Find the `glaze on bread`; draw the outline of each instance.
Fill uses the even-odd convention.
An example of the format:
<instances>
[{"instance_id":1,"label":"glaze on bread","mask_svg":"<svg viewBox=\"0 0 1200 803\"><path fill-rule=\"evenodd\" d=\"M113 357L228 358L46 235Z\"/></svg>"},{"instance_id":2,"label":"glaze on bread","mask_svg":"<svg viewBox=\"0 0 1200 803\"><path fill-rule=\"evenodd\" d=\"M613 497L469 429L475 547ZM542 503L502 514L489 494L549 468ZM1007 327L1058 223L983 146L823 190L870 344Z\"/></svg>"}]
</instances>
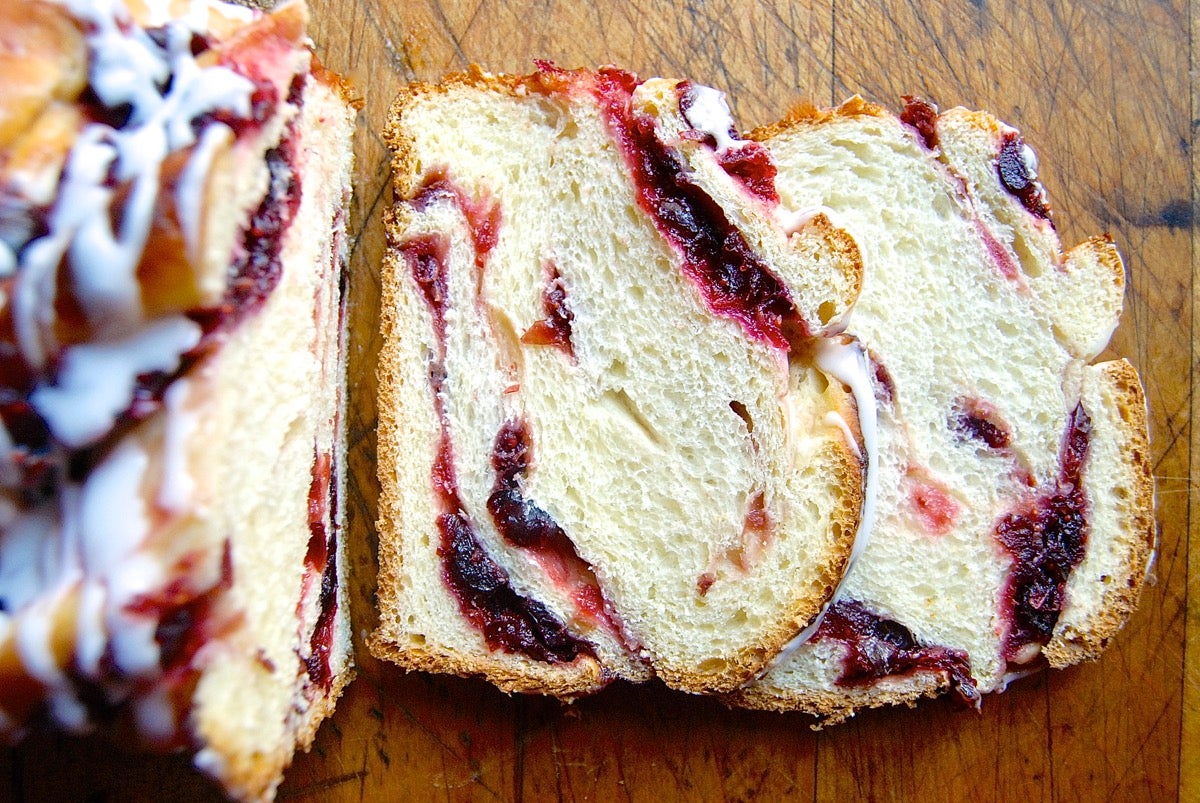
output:
<instances>
[{"instance_id":1,"label":"glaze on bread","mask_svg":"<svg viewBox=\"0 0 1200 803\"><path fill-rule=\"evenodd\" d=\"M351 674L342 542L342 276L354 113L341 82L314 62L305 33L307 10L298 2L264 13L217 2L97 2L0 2L5 32L0 100L0 419L0 726L12 738L45 721L76 732L102 726L157 748L184 748L236 798L271 798L296 746L307 746Z\"/></svg>"}]
</instances>

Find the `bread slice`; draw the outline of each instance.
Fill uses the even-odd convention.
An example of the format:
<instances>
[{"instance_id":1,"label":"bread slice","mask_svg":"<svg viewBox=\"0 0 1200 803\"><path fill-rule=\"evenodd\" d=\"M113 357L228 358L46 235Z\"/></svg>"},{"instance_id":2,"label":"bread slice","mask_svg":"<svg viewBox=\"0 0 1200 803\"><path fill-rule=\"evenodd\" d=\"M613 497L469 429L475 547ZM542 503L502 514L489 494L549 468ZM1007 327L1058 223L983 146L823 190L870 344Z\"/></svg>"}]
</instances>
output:
<instances>
[{"instance_id":1,"label":"bread slice","mask_svg":"<svg viewBox=\"0 0 1200 803\"><path fill-rule=\"evenodd\" d=\"M858 530L864 465L853 395L815 368L814 354L833 344L824 336L851 305L859 284L858 250L823 215L780 223L765 150L733 137L727 113L688 83L639 81L620 70L566 71L544 64L529 77L492 76L477 71L405 90L394 106L384 135L392 148L396 203L386 217L390 246L383 266L382 347L379 365L380 625L370 642L373 653L408 668L484 676L507 691L542 692L568 698L595 690L614 678L660 677L672 687L694 692L729 692L752 677L819 612L841 577Z\"/></svg>"},{"instance_id":2,"label":"bread slice","mask_svg":"<svg viewBox=\"0 0 1200 803\"><path fill-rule=\"evenodd\" d=\"M0 442L0 729L11 739L45 723L80 732L99 727L158 749L184 748L237 799L270 799L297 745L306 747L350 676L350 637L341 531L344 499L342 287L354 112L341 81L316 64L308 47L304 4L285 4L269 14L214 2L75 4L32 2L2 6L5 31L22 31L22 52L0 52L0 63L33 66L0 97L0 358L3 362Z\"/></svg>"},{"instance_id":3,"label":"bread slice","mask_svg":"<svg viewBox=\"0 0 1200 803\"><path fill-rule=\"evenodd\" d=\"M781 124L756 132L778 166L776 185L785 209L820 206L860 244L864 266L863 290L844 330L869 350L879 408L876 518L867 547L844 582L838 599L810 639L783 657L759 680L729 697L736 704L760 708L806 710L834 723L862 708L911 701L952 687L969 700L1004 688L1010 679L1045 665L1060 667L1096 656L1126 620L1136 602L1153 549L1153 495L1144 400L1136 372L1126 361L1089 365L1107 343L1120 315L1124 282L1121 259L1109 238L1096 237L1063 253L1031 152L1016 131L984 113L955 109L942 114L925 102L911 99L900 117L856 98L831 111L801 110Z\"/></svg>"}]
</instances>

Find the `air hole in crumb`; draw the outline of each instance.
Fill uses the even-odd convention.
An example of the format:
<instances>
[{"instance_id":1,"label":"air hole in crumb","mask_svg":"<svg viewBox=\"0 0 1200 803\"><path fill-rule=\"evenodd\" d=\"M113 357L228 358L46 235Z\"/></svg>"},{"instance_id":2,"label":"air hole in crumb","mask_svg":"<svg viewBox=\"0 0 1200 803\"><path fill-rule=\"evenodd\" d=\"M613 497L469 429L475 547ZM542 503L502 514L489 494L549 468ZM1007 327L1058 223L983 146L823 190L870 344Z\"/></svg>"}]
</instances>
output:
<instances>
[{"instance_id":1,"label":"air hole in crumb","mask_svg":"<svg viewBox=\"0 0 1200 803\"><path fill-rule=\"evenodd\" d=\"M826 301L819 306L817 311L819 319L822 324L828 324L833 318L836 312L836 307L834 303L830 301Z\"/></svg>"},{"instance_id":2,"label":"air hole in crumb","mask_svg":"<svg viewBox=\"0 0 1200 803\"><path fill-rule=\"evenodd\" d=\"M743 420L749 433L753 433L754 429L754 422L745 405L739 401L734 400L729 403L730 408Z\"/></svg>"}]
</instances>

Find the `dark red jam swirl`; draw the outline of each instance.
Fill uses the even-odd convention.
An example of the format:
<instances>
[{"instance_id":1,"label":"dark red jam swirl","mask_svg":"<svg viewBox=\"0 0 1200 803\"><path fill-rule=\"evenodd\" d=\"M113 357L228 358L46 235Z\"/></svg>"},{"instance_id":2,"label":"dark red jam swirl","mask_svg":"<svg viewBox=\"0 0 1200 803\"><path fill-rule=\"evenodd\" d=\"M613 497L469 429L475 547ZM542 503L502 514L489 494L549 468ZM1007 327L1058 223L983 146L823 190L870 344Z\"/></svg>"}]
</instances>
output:
<instances>
[{"instance_id":1,"label":"dark red jam swirl","mask_svg":"<svg viewBox=\"0 0 1200 803\"><path fill-rule=\"evenodd\" d=\"M333 477L332 457L328 452L318 452L315 457L308 497L308 521L310 534L304 564L312 571L320 572L324 570L329 554L329 527L331 522L330 513L336 510L336 483Z\"/></svg>"},{"instance_id":2,"label":"dark red jam swirl","mask_svg":"<svg viewBox=\"0 0 1200 803\"><path fill-rule=\"evenodd\" d=\"M570 357L574 357L574 347L571 339L574 314L568 305L566 287L557 271L552 269L551 278L543 290L542 297L543 318L534 322L521 336L521 342L530 345L546 345L558 348Z\"/></svg>"},{"instance_id":3,"label":"dark red jam swirl","mask_svg":"<svg viewBox=\"0 0 1200 803\"><path fill-rule=\"evenodd\" d=\"M532 444L527 425L523 420L511 420L505 423L496 437L491 462L497 477L487 507L500 534L510 544L533 552L552 579L566 587L584 615L620 636L621 632L615 620L609 615L599 583L591 566L580 557L573 542L551 515L525 496L522 489L522 482L532 463Z\"/></svg>"},{"instance_id":4,"label":"dark red jam swirl","mask_svg":"<svg viewBox=\"0 0 1200 803\"><path fill-rule=\"evenodd\" d=\"M444 575L460 603L460 610L484 636L489 647L519 654L547 663L570 663L582 654L593 655L591 647L573 636L549 609L538 601L521 596L513 590L507 572L487 555L465 513L459 511L439 515L437 524L442 540L439 555L444 563Z\"/></svg>"},{"instance_id":5,"label":"dark red jam swirl","mask_svg":"<svg viewBox=\"0 0 1200 803\"><path fill-rule=\"evenodd\" d=\"M420 187L409 202L416 211L423 211L433 204L444 201L449 202L458 207L466 220L475 252L475 263L481 277L488 255L498 242L501 223L500 205L485 197L478 200L472 200L461 187L452 180L444 169L435 169L428 174Z\"/></svg>"},{"instance_id":6,"label":"dark red jam swirl","mask_svg":"<svg viewBox=\"0 0 1200 803\"><path fill-rule=\"evenodd\" d=\"M901 121L915 130L926 147L931 150L936 149L939 144L939 137L937 128L938 118L938 111L935 106L922 98L907 95L903 97L906 105L900 115Z\"/></svg>"},{"instance_id":7,"label":"dark red jam swirl","mask_svg":"<svg viewBox=\"0 0 1200 803\"><path fill-rule=\"evenodd\" d=\"M491 463L496 475L496 480L487 505L500 533L510 544L524 548L545 549L564 544L574 552L566 535L549 514L524 497L521 488L521 481L530 467L532 449L527 424L522 420L510 420L504 424L495 439Z\"/></svg>"},{"instance_id":8,"label":"dark red jam swirl","mask_svg":"<svg viewBox=\"0 0 1200 803\"><path fill-rule=\"evenodd\" d=\"M310 651L308 657L304 660L305 668L311 682L327 692L332 688L333 670L331 661L336 617L338 607L337 592L338 585L336 540L337 532L335 527L331 533L327 548L327 559L322 574L319 602L319 615L310 638Z\"/></svg>"},{"instance_id":9,"label":"dark red jam swirl","mask_svg":"<svg viewBox=\"0 0 1200 803\"><path fill-rule=\"evenodd\" d=\"M780 202L775 183L777 169L767 149L760 143L752 141L743 141L736 147L731 147L717 154L717 161L724 171L740 183L746 191L772 206ZM689 124L694 124L688 113L696 101L696 90L691 81L680 81L675 88L681 114ZM682 137L698 135L712 147L718 146L712 132L684 131ZM736 139L739 133L731 126L727 134Z\"/></svg>"},{"instance_id":10,"label":"dark red jam swirl","mask_svg":"<svg viewBox=\"0 0 1200 803\"><path fill-rule=\"evenodd\" d=\"M977 441L994 450L1002 451L1007 449L1011 441L1010 428L993 405L983 400L971 397L963 397L955 401L952 413L952 427L961 437Z\"/></svg>"},{"instance_id":11,"label":"dark red jam swirl","mask_svg":"<svg viewBox=\"0 0 1200 803\"><path fill-rule=\"evenodd\" d=\"M337 542L339 535L337 512L339 508L336 455L325 453L316 453L308 498L309 526L310 536L304 562L308 571L320 574L319 614L309 641L309 654L304 660L305 668L312 683L328 693L332 685L333 671L331 663L335 623L338 605L337 594Z\"/></svg>"},{"instance_id":12,"label":"dark red jam swirl","mask_svg":"<svg viewBox=\"0 0 1200 803\"><path fill-rule=\"evenodd\" d=\"M456 599L463 616L482 633L489 648L526 656L547 663L568 663L583 655L595 656L590 644L575 638L548 608L538 601L521 596L512 587L508 573L487 554L462 503L459 493L443 396L446 373L444 363L449 272L447 239L439 235L426 235L401 243L397 248L432 314L438 353L430 359L429 380L441 431L430 480L442 509L435 522L441 539L437 551L442 563L442 578Z\"/></svg>"},{"instance_id":13,"label":"dark red jam swirl","mask_svg":"<svg viewBox=\"0 0 1200 803\"><path fill-rule=\"evenodd\" d=\"M683 272L699 289L708 309L716 315L735 320L749 336L783 350L789 349L789 338L808 334L787 289L752 248L717 203L692 180L679 155L659 140L652 117L634 112L631 98L638 81L632 75L615 69L603 69L596 75L595 92L610 131L618 142L637 189L638 204L683 258Z\"/></svg>"},{"instance_id":14,"label":"dark red jam swirl","mask_svg":"<svg viewBox=\"0 0 1200 803\"><path fill-rule=\"evenodd\" d=\"M741 183L747 192L772 205L777 205L780 201L775 182L777 169L766 147L756 142L746 142L745 144L718 154L717 161L724 171Z\"/></svg>"},{"instance_id":15,"label":"dark red jam swirl","mask_svg":"<svg viewBox=\"0 0 1200 803\"><path fill-rule=\"evenodd\" d=\"M225 303L231 315L241 318L260 308L276 287L282 274L281 249L283 235L290 226L300 203L301 191L297 172L294 168L294 146L289 137L265 156L270 178L269 190L252 216L250 224L243 233L241 256L231 269L232 275Z\"/></svg>"},{"instance_id":16,"label":"dark red jam swirl","mask_svg":"<svg viewBox=\"0 0 1200 803\"><path fill-rule=\"evenodd\" d=\"M1006 190L1020 201L1027 211L1039 218L1048 220L1051 214L1043 189L1031 171L1025 157L1025 143L1017 132L1009 131L1003 134L1001 148L997 161L997 173L1002 184Z\"/></svg>"},{"instance_id":17,"label":"dark red jam swirl","mask_svg":"<svg viewBox=\"0 0 1200 803\"><path fill-rule=\"evenodd\" d=\"M1010 625L1004 639L1003 653L1006 660L1018 662L1029 657L1027 647L1048 643L1065 603L1065 587L1072 571L1084 558L1088 533L1087 502L1083 484L1083 470L1090 444L1091 420L1081 405L1077 405L1070 416L1059 454L1059 474L1054 488L1023 508L1004 516L995 526L995 537L1013 559L1002 599L1002 612Z\"/></svg>"},{"instance_id":18,"label":"dark red jam swirl","mask_svg":"<svg viewBox=\"0 0 1200 803\"><path fill-rule=\"evenodd\" d=\"M449 240L442 234L417 235L401 245L399 251L408 264L410 272L433 318L436 339L441 345L445 338L445 306L448 300L448 264Z\"/></svg>"},{"instance_id":19,"label":"dark red jam swirl","mask_svg":"<svg viewBox=\"0 0 1200 803\"><path fill-rule=\"evenodd\" d=\"M842 664L842 672L836 684L846 687L867 686L883 678L909 676L918 672L934 672L945 675L963 699L974 700L979 696L975 682L970 673L969 660L966 652L945 647L921 645L907 628L893 620L885 619L870 611L860 601L840 600L830 607L813 637L813 642L836 641L847 648Z\"/></svg>"},{"instance_id":20,"label":"dark red jam swirl","mask_svg":"<svg viewBox=\"0 0 1200 803\"><path fill-rule=\"evenodd\" d=\"M217 613L219 600L233 584L233 564L230 541L225 541L220 578L212 587L201 590L193 589L186 571L160 591L136 599L126 608L130 613L147 616L157 621L155 639L160 651L159 663L165 675L178 677L187 673L197 652L216 635L216 631L222 626Z\"/></svg>"}]
</instances>

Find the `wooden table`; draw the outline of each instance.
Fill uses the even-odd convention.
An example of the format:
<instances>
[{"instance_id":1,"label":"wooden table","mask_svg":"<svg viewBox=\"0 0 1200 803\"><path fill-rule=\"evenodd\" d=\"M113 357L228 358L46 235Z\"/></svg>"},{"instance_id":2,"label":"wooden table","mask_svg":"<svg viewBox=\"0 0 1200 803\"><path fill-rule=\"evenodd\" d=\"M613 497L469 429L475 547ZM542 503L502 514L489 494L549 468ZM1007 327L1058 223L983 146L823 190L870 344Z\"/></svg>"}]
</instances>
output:
<instances>
[{"instance_id":1,"label":"wooden table","mask_svg":"<svg viewBox=\"0 0 1200 803\"><path fill-rule=\"evenodd\" d=\"M1161 536L1155 583L1145 591L1140 609L1100 662L1019 682L974 713L942 700L907 709L865 713L845 725L815 734L804 716L730 711L711 701L668 692L660 686L618 686L568 708L544 699L509 698L476 681L403 674L360 653L360 673L310 754L296 758L279 798L349 800L962 800L1200 800L1200 607L1187 598L1200 599L1200 546L1191 554L1193 481L1196 339L1194 335L1196 232L1193 209L1200 166L1192 117L1200 97L1187 72L1197 51L1188 28L1200 29L1200 4L1184 2L1048 2L1019 10L997 0L786 2L553 2L549 0L311 0L317 49L328 66L351 76L365 98L357 138L357 193L352 214L351 523L357 628L371 628L375 502L374 381L382 208L389 202L387 155L378 135L389 102L406 80L431 80L474 61L492 71L528 72L536 56L570 67L614 63L645 75L688 77L726 90L743 129L771 121L800 99L828 105L855 93L896 107L902 94L917 93L940 104L985 107L1019 127L1036 149L1065 243L1108 230L1122 249L1129 273L1125 316L1106 356L1128 355L1141 370L1149 401ZM126 757L99 743L50 737L0 757L0 799L212 799L219 794L177 759Z\"/></svg>"}]
</instances>

